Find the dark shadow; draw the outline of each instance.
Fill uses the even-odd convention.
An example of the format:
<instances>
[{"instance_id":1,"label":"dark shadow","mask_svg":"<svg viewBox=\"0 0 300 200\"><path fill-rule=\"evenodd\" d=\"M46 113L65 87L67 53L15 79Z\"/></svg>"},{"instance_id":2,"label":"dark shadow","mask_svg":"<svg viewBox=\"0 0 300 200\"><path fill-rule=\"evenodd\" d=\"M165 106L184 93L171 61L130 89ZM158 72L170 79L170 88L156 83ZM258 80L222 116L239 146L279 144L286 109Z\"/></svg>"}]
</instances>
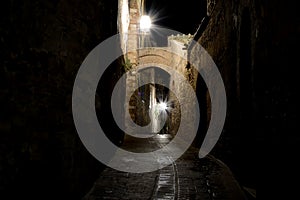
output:
<instances>
[{"instance_id":1,"label":"dark shadow","mask_svg":"<svg viewBox=\"0 0 300 200\"><path fill-rule=\"evenodd\" d=\"M196 95L198 100L200 111L200 119L199 126L196 137L194 141L194 145L196 145L196 147L200 147L206 135L210 119L210 106L211 108L209 93L208 94L208 89L205 82L200 74L198 74L197 82L196 87Z\"/></svg>"},{"instance_id":2,"label":"dark shadow","mask_svg":"<svg viewBox=\"0 0 300 200\"><path fill-rule=\"evenodd\" d=\"M124 132L119 128L114 119L112 114L111 105L111 96L116 84L124 72L122 65L122 58L119 58L112 63L105 71L99 82L97 89L96 96L96 113L101 127L103 131L110 140L117 146L121 144L123 140L124 136ZM124 107L125 97L120 95L119 98L120 102L117 106L119 111L124 115ZM124 86L121 90L125 90L125 83L121 84Z\"/></svg>"},{"instance_id":3,"label":"dark shadow","mask_svg":"<svg viewBox=\"0 0 300 200\"><path fill-rule=\"evenodd\" d=\"M255 187L255 174L256 170L255 159L256 154L255 145L255 122L254 117L255 111L254 100L253 91L254 93L253 82L252 50L251 21L250 13L247 7L242 14L241 24L240 31L240 53L239 72L240 106L240 115L239 130L239 134L237 135L238 141L235 145L235 159L238 160L238 163L235 170L238 178L240 179L241 183L251 187Z\"/></svg>"}]
</instances>

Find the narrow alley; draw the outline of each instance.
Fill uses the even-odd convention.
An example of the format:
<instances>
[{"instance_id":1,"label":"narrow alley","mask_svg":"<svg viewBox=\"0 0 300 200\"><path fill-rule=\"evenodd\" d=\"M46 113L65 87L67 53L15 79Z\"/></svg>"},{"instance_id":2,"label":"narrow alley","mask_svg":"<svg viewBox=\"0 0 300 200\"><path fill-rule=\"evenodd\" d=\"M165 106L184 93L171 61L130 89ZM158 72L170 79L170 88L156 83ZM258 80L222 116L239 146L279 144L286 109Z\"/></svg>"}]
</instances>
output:
<instances>
[{"instance_id":1,"label":"narrow alley","mask_svg":"<svg viewBox=\"0 0 300 200\"><path fill-rule=\"evenodd\" d=\"M298 1L266 0L17 0L3 0L0 9L0 200L85 200L116 199L138 200L142 199L159 200L249 200L256 199L256 190L259 199L297 199L299 166L291 162L297 161L300 137L298 123L299 72L300 18ZM280 181L281 176L289 180ZM283 185L288 188L285 192Z\"/></svg>"},{"instance_id":2,"label":"narrow alley","mask_svg":"<svg viewBox=\"0 0 300 200\"><path fill-rule=\"evenodd\" d=\"M181 158L177 160L170 165L162 169L153 172L145 173L128 173L115 170L111 168L107 168L102 172L92 188L83 200L114 199L149 199L153 200L186 199L212 200L223 199L237 199L241 200L246 199L244 192L239 184L235 179L228 167L219 160L212 156L208 156L200 160L198 157L198 150L194 147L190 147ZM146 152L153 151L167 144L173 138L168 134L158 134L154 137L143 139L139 139L132 137L125 138L124 144L121 147L127 150L135 152ZM166 158L157 158L157 163L161 159ZM168 159L173 159L169 157Z\"/></svg>"}]
</instances>

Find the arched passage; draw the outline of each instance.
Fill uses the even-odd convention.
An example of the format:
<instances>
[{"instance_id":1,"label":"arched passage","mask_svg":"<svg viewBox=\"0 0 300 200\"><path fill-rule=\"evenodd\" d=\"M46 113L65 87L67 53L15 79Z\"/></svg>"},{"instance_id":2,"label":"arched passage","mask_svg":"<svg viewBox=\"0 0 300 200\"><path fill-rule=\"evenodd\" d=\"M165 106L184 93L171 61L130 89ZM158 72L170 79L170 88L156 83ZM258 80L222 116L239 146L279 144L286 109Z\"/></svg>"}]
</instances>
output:
<instances>
[{"instance_id":1,"label":"arched passage","mask_svg":"<svg viewBox=\"0 0 300 200\"><path fill-rule=\"evenodd\" d=\"M169 88L171 75L165 70L159 67L153 66L149 66L147 67L141 68L138 70L136 75L137 79L137 89L134 94L131 98L135 98L135 109L130 111L135 113L135 122L139 125L143 126L148 125L150 122L152 127L152 132L158 132L162 134L167 133L169 128L169 124L168 120L169 116L170 105L168 103L166 110L157 110L159 105L169 102L170 98L170 93ZM164 118L168 121L164 124L160 123L164 120L160 119Z\"/></svg>"},{"instance_id":2,"label":"arched passage","mask_svg":"<svg viewBox=\"0 0 300 200\"><path fill-rule=\"evenodd\" d=\"M134 67L135 73L128 74L126 87L127 95L130 93L135 95L130 96L129 111L130 116L134 122L141 126L147 126L151 121L149 114L152 107L159 102L168 101L168 108L172 107L172 112L167 112L168 116L166 125L161 132L176 133L180 123L180 107L176 95L171 91L176 91L180 90L180 84L178 81L178 74L185 77L186 65L187 62L182 55L180 56L171 51L169 47L153 48L149 48L138 49L138 65ZM146 86L142 86L147 82L151 82L152 84ZM183 95L184 91L180 91L179 94ZM138 89L132 90L133 86ZM155 127L152 132L156 132ZM156 128L159 129L160 125Z\"/></svg>"}]
</instances>

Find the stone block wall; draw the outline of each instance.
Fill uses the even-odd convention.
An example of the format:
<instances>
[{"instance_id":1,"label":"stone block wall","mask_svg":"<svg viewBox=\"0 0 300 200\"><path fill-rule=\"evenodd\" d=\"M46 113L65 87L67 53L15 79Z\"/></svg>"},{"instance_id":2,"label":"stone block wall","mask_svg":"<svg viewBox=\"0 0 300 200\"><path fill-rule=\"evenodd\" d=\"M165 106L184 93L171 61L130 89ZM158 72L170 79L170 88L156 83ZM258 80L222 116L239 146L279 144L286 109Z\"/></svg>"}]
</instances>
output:
<instances>
[{"instance_id":1,"label":"stone block wall","mask_svg":"<svg viewBox=\"0 0 300 200\"><path fill-rule=\"evenodd\" d=\"M294 113L283 107L288 104L294 105L293 101L295 94L294 90L289 89L297 78L290 78L291 63L297 57L291 48L298 48L299 42L299 30L294 28L299 26L299 19L294 3L282 3L278 1L254 1L244 0L240 1L230 0L209 1L207 4L209 8L208 13L211 17L207 27L198 41L209 53L217 65L222 75L227 93L228 111L225 126L220 140L215 148L213 153L228 164L242 184L255 187L257 175L257 162L263 152L258 151L257 146L266 146L270 139L275 146L280 146L280 135L285 134L290 135L288 130L292 130L294 126L288 126L286 121L295 122ZM263 156L272 158L272 153ZM215 8L209 5L215 1ZM201 56L198 57L200 63ZM290 139L288 143L293 143Z\"/></svg>"},{"instance_id":2,"label":"stone block wall","mask_svg":"<svg viewBox=\"0 0 300 200\"><path fill-rule=\"evenodd\" d=\"M89 154L79 139L73 123L71 106L72 98L72 89L77 71L83 60L91 50L103 40L116 33L117 9L117 2L104 0L98 1L91 0L85 1L66 1L62 0L50 1L9 1L2 2L1 10L0 45L1 56L0 79L1 83L0 96L1 102L0 111L0 199L16 199L20 198L31 199L80 199L93 183L101 169L101 164ZM100 96L99 104L103 104L106 98L105 96ZM120 76L116 73L110 77Z\"/></svg>"}]
</instances>

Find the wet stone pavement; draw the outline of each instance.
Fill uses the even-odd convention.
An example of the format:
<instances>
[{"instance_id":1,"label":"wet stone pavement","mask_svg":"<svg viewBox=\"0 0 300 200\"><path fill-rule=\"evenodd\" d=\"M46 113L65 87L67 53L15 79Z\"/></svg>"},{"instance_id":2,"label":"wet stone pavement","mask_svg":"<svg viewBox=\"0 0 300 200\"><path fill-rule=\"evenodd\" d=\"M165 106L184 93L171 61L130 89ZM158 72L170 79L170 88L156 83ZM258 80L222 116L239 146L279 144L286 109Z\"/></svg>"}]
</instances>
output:
<instances>
[{"instance_id":1,"label":"wet stone pavement","mask_svg":"<svg viewBox=\"0 0 300 200\"><path fill-rule=\"evenodd\" d=\"M212 156L208 156L202 159L198 159L198 148L190 147L181 157L170 165L157 171L146 173L131 173L121 172L108 167L102 171L94 185L89 192L82 200L116 199L141 200L145 199L150 200L188 199L211 200L242 200L246 198L241 188L226 165ZM154 137L145 139L139 139L131 137L126 137L122 148L128 150L135 152L146 152L153 151L160 148L172 139L169 135L158 135Z\"/></svg>"}]
</instances>

